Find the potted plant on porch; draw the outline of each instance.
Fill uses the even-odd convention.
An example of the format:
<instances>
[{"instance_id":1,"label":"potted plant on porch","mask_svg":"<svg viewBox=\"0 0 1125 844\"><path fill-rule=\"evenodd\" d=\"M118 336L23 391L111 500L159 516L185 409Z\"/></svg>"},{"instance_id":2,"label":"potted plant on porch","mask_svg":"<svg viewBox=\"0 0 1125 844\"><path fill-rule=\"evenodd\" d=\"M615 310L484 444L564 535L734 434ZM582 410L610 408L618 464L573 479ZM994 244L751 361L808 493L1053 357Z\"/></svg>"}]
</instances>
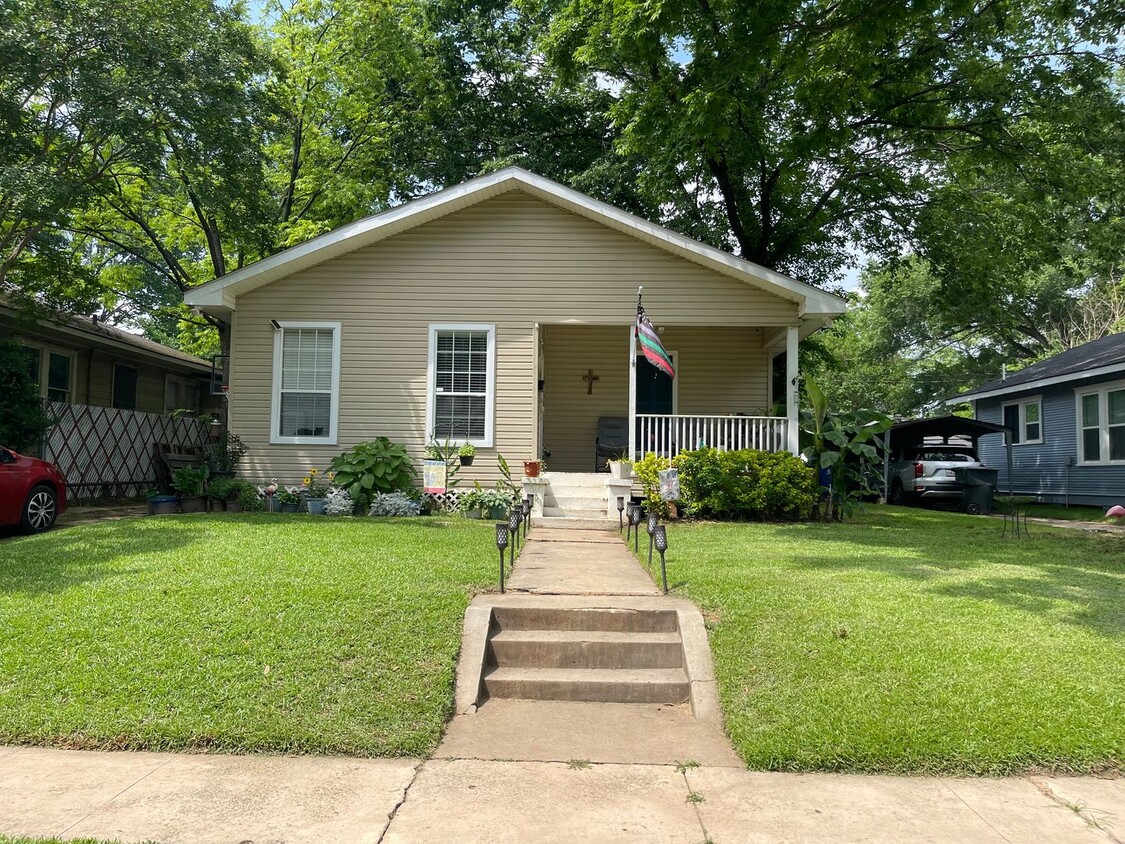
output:
<instances>
[{"instance_id":1,"label":"potted plant on porch","mask_svg":"<svg viewBox=\"0 0 1125 844\"><path fill-rule=\"evenodd\" d=\"M608 463L611 477L615 479L627 479L632 477L633 467L632 461L623 458L618 460L610 460Z\"/></svg>"},{"instance_id":2,"label":"potted plant on porch","mask_svg":"<svg viewBox=\"0 0 1125 844\"><path fill-rule=\"evenodd\" d=\"M281 487L274 496L278 502L282 513L296 513L299 511L301 499L300 491L296 488L287 488Z\"/></svg>"}]
</instances>

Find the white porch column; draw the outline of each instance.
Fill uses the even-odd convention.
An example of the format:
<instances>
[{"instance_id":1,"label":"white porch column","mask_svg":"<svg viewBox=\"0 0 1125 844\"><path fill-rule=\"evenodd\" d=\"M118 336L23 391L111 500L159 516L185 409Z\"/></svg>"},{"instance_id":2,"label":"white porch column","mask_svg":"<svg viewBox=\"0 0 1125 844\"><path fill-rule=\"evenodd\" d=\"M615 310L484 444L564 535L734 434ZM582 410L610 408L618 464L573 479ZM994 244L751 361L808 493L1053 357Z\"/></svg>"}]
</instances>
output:
<instances>
[{"instance_id":1,"label":"white porch column","mask_svg":"<svg viewBox=\"0 0 1125 844\"><path fill-rule=\"evenodd\" d=\"M787 421L787 450L794 455L799 455L799 433L798 412L799 408L798 361L799 327L795 325L787 326L786 341L786 399Z\"/></svg>"},{"instance_id":2,"label":"white porch column","mask_svg":"<svg viewBox=\"0 0 1125 844\"><path fill-rule=\"evenodd\" d=\"M629 355L629 388L629 427L628 431L629 441L629 459L634 462L637 458L636 445L636 332L635 325L630 325L629 330L630 334Z\"/></svg>"}]
</instances>

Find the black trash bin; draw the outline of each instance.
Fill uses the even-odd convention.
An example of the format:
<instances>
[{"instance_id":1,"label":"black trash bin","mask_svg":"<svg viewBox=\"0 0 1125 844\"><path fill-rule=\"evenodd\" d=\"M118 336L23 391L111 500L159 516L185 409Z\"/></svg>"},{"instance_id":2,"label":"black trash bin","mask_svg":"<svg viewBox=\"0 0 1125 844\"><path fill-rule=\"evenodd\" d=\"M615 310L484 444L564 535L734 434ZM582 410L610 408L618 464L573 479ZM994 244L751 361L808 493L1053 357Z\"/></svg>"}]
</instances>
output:
<instances>
[{"instance_id":1,"label":"black trash bin","mask_svg":"<svg viewBox=\"0 0 1125 844\"><path fill-rule=\"evenodd\" d=\"M962 497L961 501L962 509L967 513L977 515L990 515L992 511L993 498L994 492L998 484L998 469L994 469L979 467L954 468L954 474L957 480L962 486Z\"/></svg>"}]
</instances>

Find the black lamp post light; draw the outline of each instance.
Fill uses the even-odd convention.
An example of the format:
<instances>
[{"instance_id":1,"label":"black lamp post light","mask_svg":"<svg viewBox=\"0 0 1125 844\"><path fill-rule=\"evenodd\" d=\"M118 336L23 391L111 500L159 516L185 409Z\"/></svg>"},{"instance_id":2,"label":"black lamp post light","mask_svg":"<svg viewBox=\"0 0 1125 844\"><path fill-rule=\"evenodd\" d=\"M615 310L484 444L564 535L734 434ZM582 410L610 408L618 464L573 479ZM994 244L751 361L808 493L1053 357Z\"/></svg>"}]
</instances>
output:
<instances>
[{"instance_id":1,"label":"black lamp post light","mask_svg":"<svg viewBox=\"0 0 1125 844\"><path fill-rule=\"evenodd\" d=\"M619 532L624 527L623 520L623 512L625 507L624 500L624 496L617 496L616 500L617 502L617 508L619 515Z\"/></svg>"},{"instance_id":2,"label":"black lamp post light","mask_svg":"<svg viewBox=\"0 0 1125 844\"><path fill-rule=\"evenodd\" d=\"M660 556L663 592L668 595L668 588L665 559L665 555L668 545L666 529L666 525L656 525L653 534L653 543Z\"/></svg>"},{"instance_id":3,"label":"black lamp post light","mask_svg":"<svg viewBox=\"0 0 1125 844\"><path fill-rule=\"evenodd\" d=\"M514 558L519 535L520 524L522 520L522 514L519 508L513 507L509 514L508 525L510 533L512 534L513 540L510 545L510 562L514 568Z\"/></svg>"},{"instance_id":4,"label":"black lamp post light","mask_svg":"<svg viewBox=\"0 0 1125 844\"><path fill-rule=\"evenodd\" d=\"M500 571L500 588L503 594L505 590L504 583L504 561L505 551L510 542L509 527L507 523L496 523L496 545L499 551Z\"/></svg>"},{"instance_id":5,"label":"black lamp post light","mask_svg":"<svg viewBox=\"0 0 1125 844\"><path fill-rule=\"evenodd\" d=\"M659 515L655 512L650 512L647 516L647 521L646 525L649 538L648 564L651 569L652 562L654 541L654 534L659 522Z\"/></svg>"},{"instance_id":6,"label":"black lamp post light","mask_svg":"<svg viewBox=\"0 0 1125 844\"><path fill-rule=\"evenodd\" d=\"M634 554L639 553L639 526L643 518L643 508L639 505L632 505L629 518L630 523L633 535L634 545Z\"/></svg>"}]
</instances>

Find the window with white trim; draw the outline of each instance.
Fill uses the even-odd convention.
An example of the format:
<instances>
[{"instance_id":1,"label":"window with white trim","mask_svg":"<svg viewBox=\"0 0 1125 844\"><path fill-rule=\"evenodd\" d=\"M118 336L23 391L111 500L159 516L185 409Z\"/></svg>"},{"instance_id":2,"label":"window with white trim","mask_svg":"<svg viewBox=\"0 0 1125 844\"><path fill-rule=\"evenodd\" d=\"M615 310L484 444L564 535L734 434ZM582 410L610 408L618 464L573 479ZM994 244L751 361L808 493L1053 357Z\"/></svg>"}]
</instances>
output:
<instances>
[{"instance_id":1,"label":"window with white trim","mask_svg":"<svg viewBox=\"0 0 1125 844\"><path fill-rule=\"evenodd\" d=\"M337 322L303 322L283 321L274 334L274 358L271 443L314 444L336 444L338 421L340 349L341 324Z\"/></svg>"},{"instance_id":2,"label":"window with white trim","mask_svg":"<svg viewBox=\"0 0 1125 844\"><path fill-rule=\"evenodd\" d=\"M1079 463L1084 464L1125 464L1125 383L1117 383L1076 390L1079 437Z\"/></svg>"},{"instance_id":3,"label":"window with white trim","mask_svg":"<svg viewBox=\"0 0 1125 844\"><path fill-rule=\"evenodd\" d=\"M1002 406L1003 418L1003 424L1014 432L1013 444L1031 444L1042 443L1044 438L1043 434L1042 405L1041 398L1037 396L1017 402L1007 403Z\"/></svg>"},{"instance_id":4,"label":"window with white trim","mask_svg":"<svg viewBox=\"0 0 1125 844\"><path fill-rule=\"evenodd\" d=\"M493 422L495 383L495 326L487 324L434 324L429 327L429 366L427 412L427 430L431 439L441 442L467 442L490 448L493 441Z\"/></svg>"}]
</instances>

